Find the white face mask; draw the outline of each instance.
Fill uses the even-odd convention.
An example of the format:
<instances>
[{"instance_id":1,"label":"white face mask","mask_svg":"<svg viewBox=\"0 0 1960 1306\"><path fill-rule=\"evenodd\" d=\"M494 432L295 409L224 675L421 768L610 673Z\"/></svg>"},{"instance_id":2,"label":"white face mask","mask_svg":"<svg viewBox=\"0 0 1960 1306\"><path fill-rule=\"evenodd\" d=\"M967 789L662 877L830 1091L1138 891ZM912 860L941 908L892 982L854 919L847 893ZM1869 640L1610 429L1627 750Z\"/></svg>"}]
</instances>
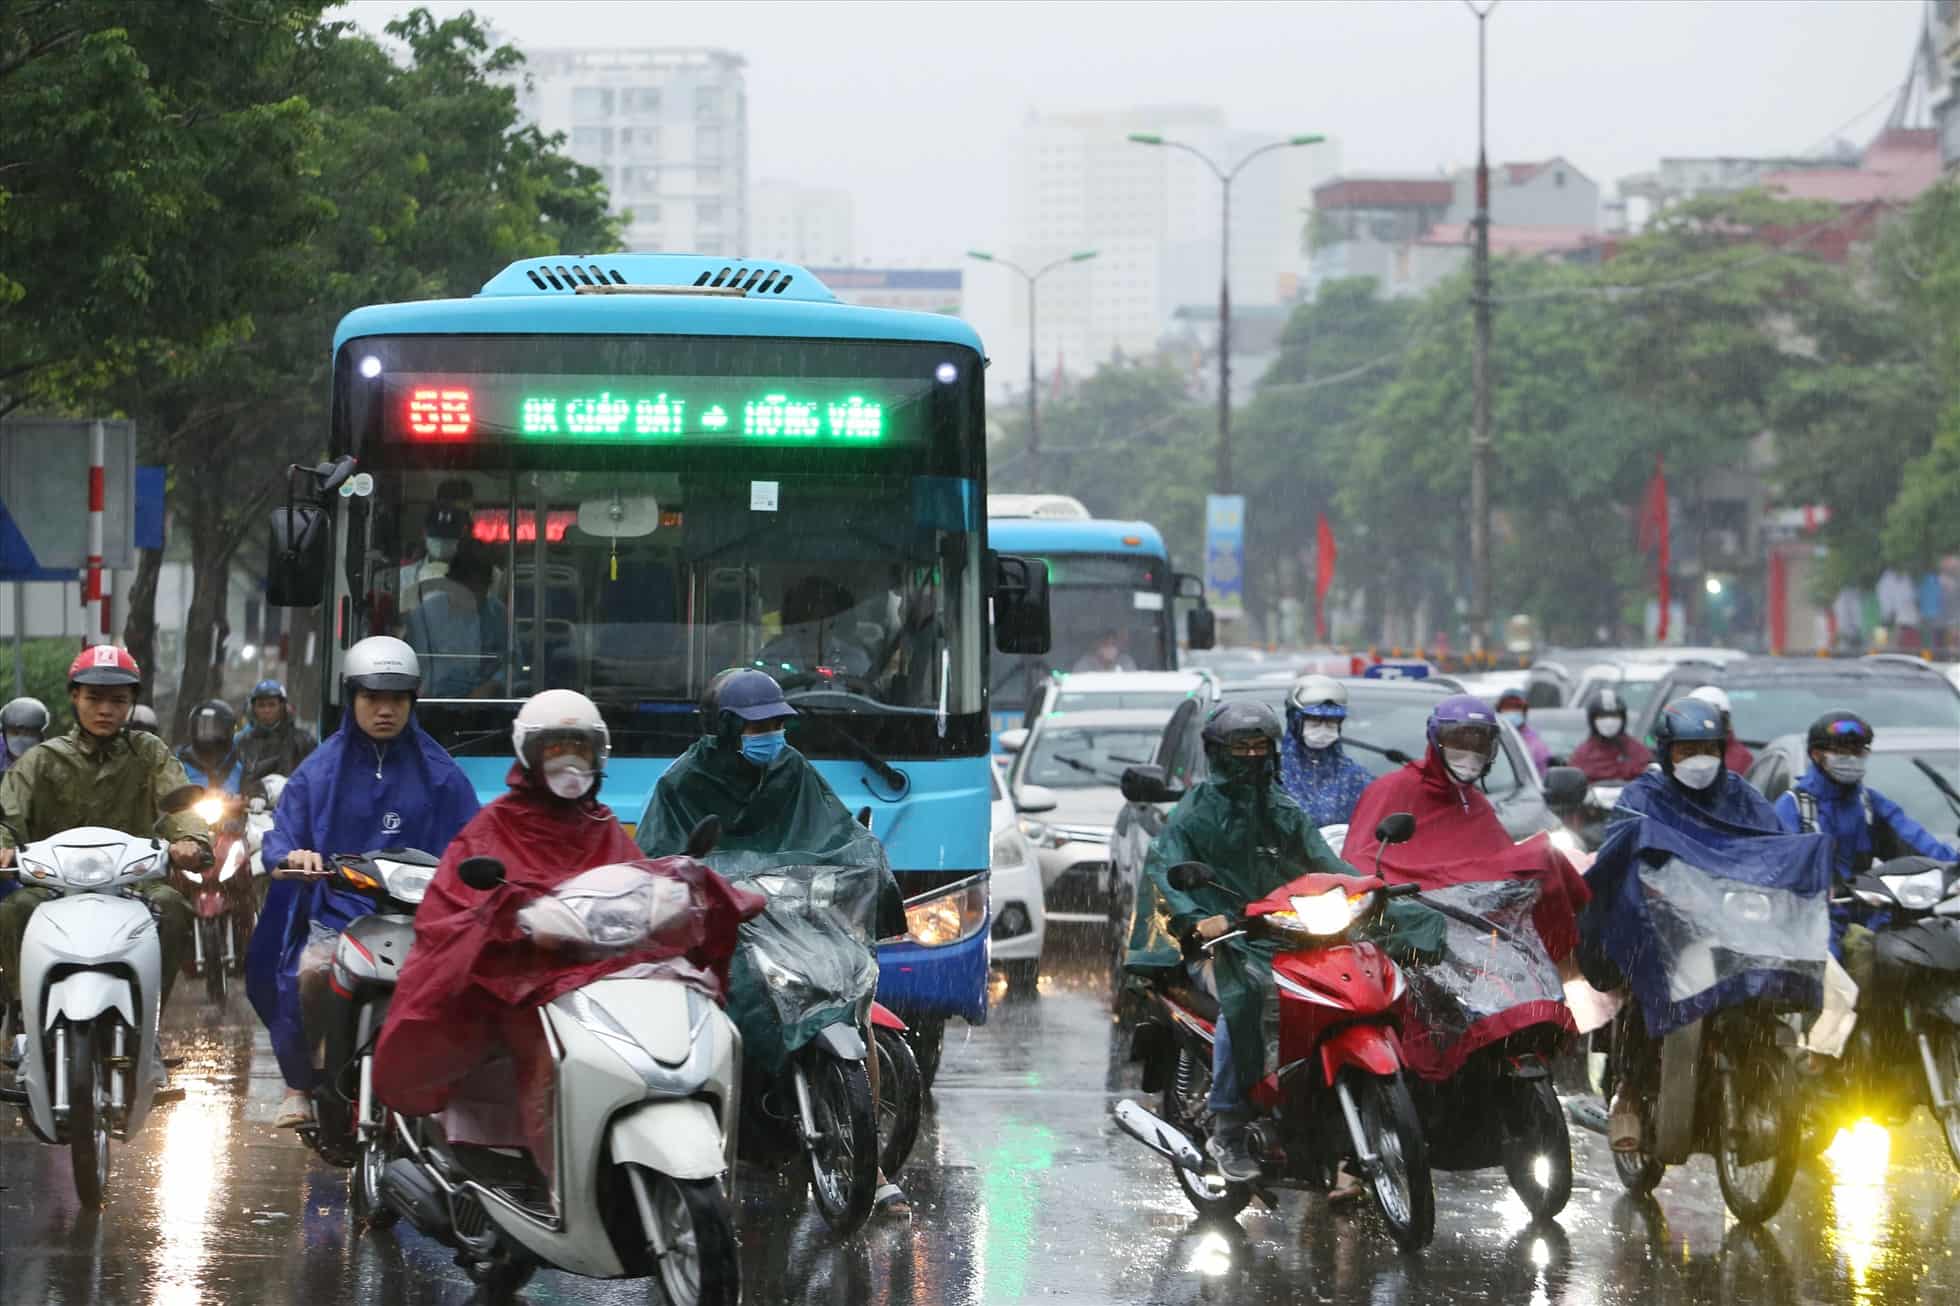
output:
<instances>
[{"instance_id":1,"label":"white face mask","mask_svg":"<svg viewBox=\"0 0 1960 1306\"><path fill-rule=\"evenodd\" d=\"M1675 763L1673 773L1675 778L1686 787L1697 791L1706 789L1715 781L1722 768L1722 758L1704 756L1697 756Z\"/></svg>"},{"instance_id":2,"label":"white face mask","mask_svg":"<svg viewBox=\"0 0 1960 1306\"><path fill-rule=\"evenodd\" d=\"M1340 727L1334 724L1319 724L1309 719L1303 723L1299 733L1302 743L1308 748L1314 750L1324 750L1335 744L1340 739Z\"/></svg>"},{"instance_id":3,"label":"white face mask","mask_svg":"<svg viewBox=\"0 0 1960 1306\"><path fill-rule=\"evenodd\" d=\"M459 540L435 537L426 537L425 542L426 554L431 561L450 561L456 556L460 544Z\"/></svg>"},{"instance_id":4,"label":"white face mask","mask_svg":"<svg viewBox=\"0 0 1960 1306\"><path fill-rule=\"evenodd\" d=\"M1486 755L1476 751L1445 748L1443 753L1446 766L1459 782L1471 784L1481 777L1486 768Z\"/></svg>"},{"instance_id":5,"label":"white face mask","mask_svg":"<svg viewBox=\"0 0 1960 1306\"><path fill-rule=\"evenodd\" d=\"M1596 720L1595 727L1596 731L1601 737L1610 739L1619 736L1624 726L1624 718L1615 716L1602 716Z\"/></svg>"},{"instance_id":6,"label":"white face mask","mask_svg":"<svg viewBox=\"0 0 1960 1306\"><path fill-rule=\"evenodd\" d=\"M20 757L40 742L37 736L29 734L19 734L6 736L6 748L15 757Z\"/></svg>"},{"instance_id":7,"label":"white face mask","mask_svg":"<svg viewBox=\"0 0 1960 1306\"><path fill-rule=\"evenodd\" d=\"M544 777L548 788L556 795L569 801L581 798L591 790L595 782L595 773L584 765L583 759L575 756L561 756L547 760L544 766Z\"/></svg>"},{"instance_id":8,"label":"white face mask","mask_svg":"<svg viewBox=\"0 0 1960 1306\"><path fill-rule=\"evenodd\" d=\"M1832 754L1825 754L1823 761L1823 768L1834 781L1846 785L1855 785L1861 783L1866 774L1867 766L1867 758Z\"/></svg>"}]
</instances>

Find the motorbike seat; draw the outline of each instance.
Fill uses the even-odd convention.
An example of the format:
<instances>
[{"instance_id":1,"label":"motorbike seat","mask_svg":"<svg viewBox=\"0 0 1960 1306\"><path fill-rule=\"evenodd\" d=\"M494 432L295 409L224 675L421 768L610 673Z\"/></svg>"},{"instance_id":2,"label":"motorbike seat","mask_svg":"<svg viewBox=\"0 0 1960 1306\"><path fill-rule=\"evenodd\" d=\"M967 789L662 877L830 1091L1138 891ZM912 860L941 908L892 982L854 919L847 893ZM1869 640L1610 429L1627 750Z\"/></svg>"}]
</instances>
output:
<instances>
[{"instance_id":1,"label":"motorbike seat","mask_svg":"<svg viewBox=\"0 0 1960 1306\"><path fill-rule=\"evenodd\" d=\"M1215 1024L1219 1017L1219 1009L1217 1001L1213 996L1188 983L1177 983L1163 986L1161 991L1166 998L1207 1022Z\"/></svg>"}]
</instances>

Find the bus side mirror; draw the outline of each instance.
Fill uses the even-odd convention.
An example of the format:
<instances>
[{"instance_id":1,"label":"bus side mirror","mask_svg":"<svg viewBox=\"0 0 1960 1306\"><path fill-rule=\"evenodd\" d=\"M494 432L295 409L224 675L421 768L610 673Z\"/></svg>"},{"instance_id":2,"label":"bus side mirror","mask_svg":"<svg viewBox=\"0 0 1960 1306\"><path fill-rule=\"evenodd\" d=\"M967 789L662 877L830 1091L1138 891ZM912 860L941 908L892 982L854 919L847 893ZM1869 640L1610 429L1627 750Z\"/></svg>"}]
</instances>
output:
<instances>
[{"instance_id":1,"label":"bus side mirror","mask_svg":"<svg viewBox=\"0 0 1960 1306\"><path fill-rule=\"evenodd\" d=\"M1215 647L1217 630L1216 613L1208 607L1197 607L1186 612L1186 645L1191 650L1207 650Z\"/></svg>"},{"instance_id":2,"label":"bus side mirror","mask_svg":"<svg viewBox=\"0 0 1960 1306\"><path fill-rule=\"evenodd\" d=\"M993 618L995 646L1001 652L1019 654L1046 654L1051 645L1049 587L1046 563L1040 559L998 554L993 558Z\"/></svg>"},{"instance_id":3,"label":"bus side mirror","mask_svg":"<svg viewBox=\"0 0 1960 1306\"><path fill-rule=\"evenodd\" d=\"M274 509L271 514L269 546L266 571L266 602L273 607L317 607L323 600L330 566L327 513L319 507L295 505Z\"/></svg>"}]
</instances>

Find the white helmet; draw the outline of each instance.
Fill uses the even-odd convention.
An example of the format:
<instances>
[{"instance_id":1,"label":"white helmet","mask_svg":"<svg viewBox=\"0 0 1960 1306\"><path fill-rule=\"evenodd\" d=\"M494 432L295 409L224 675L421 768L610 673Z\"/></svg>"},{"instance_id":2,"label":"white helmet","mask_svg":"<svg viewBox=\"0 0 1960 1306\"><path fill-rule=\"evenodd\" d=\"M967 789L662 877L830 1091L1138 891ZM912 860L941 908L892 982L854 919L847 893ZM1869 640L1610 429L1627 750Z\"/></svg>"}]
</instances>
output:
<instances>
[{"instance_id":1,"label":"white helmet","mask_svg":"<svg viewBox=\"0 0 1960 1306\"><path fill-rule=\"evenodd\" d=\"M1348 691L1341 682L1333 677L1321 674L1307 674L1297 679L1288 693L1288 707L1308 715L1343 719L1347 716Z\"/></svg>"},{"instance_id":2,"label":"white helmet","mask_svg":"<svg viewBox=\"0 0 1960 1306\"><path fill-rule=\"evenodd\" d=\"M387 636L375 636L361 640L348 649L343 664L343 681L350 697L357 690L418 694L421 686L421 673L416 653L405 641Z\"/></svg>"},{"instance_id":3,"label":"white helmet","mask_svg":"<svg viewBox=\"0 0 1960 1306\"><path fill-rule=\"evenodd\" d=\"M1733 711L1730 697L1724 689L1715 685L1704 685L1688 693L1686 697L1705 702L1715 707L1724 714L1729 714Z\"/></svg>"},{"instance_id":4,"label":"white helmet","mask_svg":"<svg viewBox=\"0 0 1960 1306\"><path fill-rule=\"evenodd\" d=\"M583 694L567 689L551 689L533 696L519 710L512 729L513 750L518 762L529 771L537 771L544 746L558 742L571 742L591 751L596 769L603 771L610 751L609 730L596 704Z\"/></svg>"}]
</instances>

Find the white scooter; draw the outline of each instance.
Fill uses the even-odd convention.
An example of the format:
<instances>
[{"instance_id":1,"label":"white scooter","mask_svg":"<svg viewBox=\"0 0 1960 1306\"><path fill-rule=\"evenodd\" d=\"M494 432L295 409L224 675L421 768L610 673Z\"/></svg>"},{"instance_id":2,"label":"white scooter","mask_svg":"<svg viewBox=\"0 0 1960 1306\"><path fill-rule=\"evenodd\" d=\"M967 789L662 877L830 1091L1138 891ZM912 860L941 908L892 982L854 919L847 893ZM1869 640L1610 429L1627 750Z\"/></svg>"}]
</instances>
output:
<instances>
[{"instance_id":1,"label":"white scooter","mask_svg":"<svg viewBox=\"0 0 1960 1306\"><path fill-rule=\"evenodd\" d=\"M452 1247L488 1303L509 1302L541 1265L596 1279L657 1277L668 1306L733 1306L741 1299L737 1245L724 1178L732 1172L742 1055L740 1033L718 1005L695 988L642 967L628 967L561 996L538 1010L556 1057L555 1175L550 1185L524 1152L506 1092L457 1097L438 1121L394 1119L402 1152L382 1178L381 1197L424 1233ZM534 937L587 956L631 947L699 908L687 883L627 866L606 866L586 872L523 908L518 921ZM504 867L493 858L470 858L458 870L466 885L486 892L504 882ZM710 821L690 839L689 856L704 856L720 828ZM472 1080L491 1081L509 1064L495 1061Z\"/></svg>"},{"instance_id":2,"label":"white scooter","mask_svg":"<svg viewBox=\"0 0 1960 1306\"><path fill-rule=\"evenodd\" d=\"M263 840L273 827L277 806L288 778L275 773L266 776L261 783L263 796L254 795L247 803L245 845L249 858L250 871L261 901L265 893L269 871L263 864L262 853Z\"/></svg>"},{"instance_id":3,"label":"white scooter","mask_svg":"<svg viewBox=\"0 0 1960 1306\"><path fill-rule=\"evenodd\" d=\"M135 1135L153 1106L183 1098L182 1090L162 1090L163 1062L157 1045L162 951L149 905L126 891L137 883L164 878L169 848L159 840L99 827L82 827L17 848L15 867L3 873L59 895L34 911L25 933L21 955L22 1029L28 1031L14 1089L0 1092L0 1100L20 1104L29 1127L44 1143L71 1148L75 1187L83 1206L101 1208L108 1180L110 1138L125 1142ZM188 806L199 793L193 787L165 801L166 811Z\"/></svg>"}]
</instances>

